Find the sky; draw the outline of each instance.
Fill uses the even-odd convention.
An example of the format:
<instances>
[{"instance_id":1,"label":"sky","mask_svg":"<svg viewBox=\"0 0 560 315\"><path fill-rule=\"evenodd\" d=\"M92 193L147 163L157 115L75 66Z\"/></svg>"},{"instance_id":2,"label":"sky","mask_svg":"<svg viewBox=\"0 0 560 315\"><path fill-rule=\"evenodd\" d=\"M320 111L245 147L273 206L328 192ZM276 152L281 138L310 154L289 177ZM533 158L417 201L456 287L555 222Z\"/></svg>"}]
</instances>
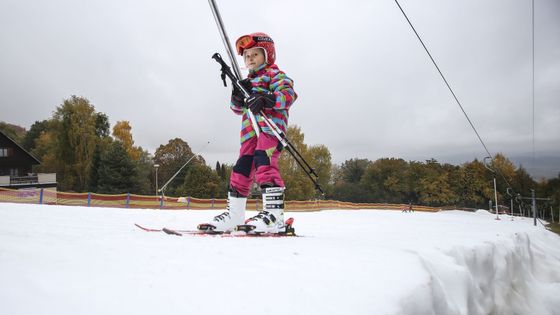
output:
<instances>
[{"instance_id":1,"label":"sky","mask_svg":"<svg viewBox=\"0 0 560 315\"><path fill-rule=\"evenodd\" d=\"M212 165L217 161L234 164L239 150L240 117L229 111L230 88L222 87L218 65L210 57L217 51L227 60L225 49L207 1L51 0L0 0L0 120L28 128L36 121L50 118L57 106L72 95L82 96L90 100L97 110L108 115L112 126L122 119L130 122L135 143L153 154L158 146L179 136ZM217 1L231 41L244 34L261 31L269 34L275 41L278 66L293 79L299 98L290 110L290 124L300 126L308 145L327 145L334 163L341 163L348 159L393 157L421 161L432 158L456 164L486 157L486 152L394 1L335 0L317 1L286 0L275 2ZM429 49L491 153L502 153L535 175L556 176L560 171L560 3L554 0L535 0L534 75L534 117L533 112L533 49L531 1L481 0L435 0L417 1L401 0L400 3Z\"/></svg>"}]
</instances>

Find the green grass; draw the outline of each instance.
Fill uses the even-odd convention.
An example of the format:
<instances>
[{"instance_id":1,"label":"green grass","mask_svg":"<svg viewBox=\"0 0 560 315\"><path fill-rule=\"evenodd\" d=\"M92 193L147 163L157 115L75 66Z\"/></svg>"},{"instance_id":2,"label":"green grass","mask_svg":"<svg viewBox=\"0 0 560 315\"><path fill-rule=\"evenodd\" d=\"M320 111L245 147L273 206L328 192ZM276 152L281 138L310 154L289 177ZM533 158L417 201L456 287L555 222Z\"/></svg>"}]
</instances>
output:
<instances>
[{"instance_id":1,"label":"green grass","mask_svg":"<svg viewBox=\"0 0 560 315\"><path fill-rule=\"evenodd\" d=\"M546 226L548 230L549 230L559 235L560 235L560 224L556 223L551 223Z\"/></svg>"}]
</instances>

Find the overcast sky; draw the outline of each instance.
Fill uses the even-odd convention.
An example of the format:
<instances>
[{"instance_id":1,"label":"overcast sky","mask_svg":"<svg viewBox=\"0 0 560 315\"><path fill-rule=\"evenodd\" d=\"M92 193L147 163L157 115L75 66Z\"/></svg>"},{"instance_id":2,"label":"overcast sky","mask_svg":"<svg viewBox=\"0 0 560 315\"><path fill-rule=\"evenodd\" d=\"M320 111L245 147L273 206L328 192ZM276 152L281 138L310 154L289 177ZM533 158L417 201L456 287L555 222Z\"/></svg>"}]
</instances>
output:
<instances>
[{"instance_id":1,"label":"overcast sky","mask_svg":"<svg viewBox=\"0 0 560 315\"><path fill-rule=\"evenodd\" d=\"M240 121L228 108L230 89L222 87L218 65L210 57L216 51L227 57L207 0L186 1L58 0L0 0L0 120L29 128L34 121L50 118L55 108L72 95L87 97L98 111L108 114L112 126L119 120L130 120L135 143L152 153L175 136L184 139L196 151L211 141L202 154L212 166L215 161L234 163L238 153ZM436 159L440 161L458 163L484 157L486 153L394 1L341 0L337 1L217 1L232 42L240 35L260 31L268 33L275 40L278 66L293 79L299 98L290 111L290 124L301 126L307 144L325 144L329 149L336 164L355 157L374 160L383 157L399 157L409 160ZM401 4L433 55L491 152L512 156L532 155L533 144L531 0L489 0L400 0ZM535 146L537 159L545 157L555 159L554 173L560 172L560 0L535 0Z\"/></svg>"}]
</instances>

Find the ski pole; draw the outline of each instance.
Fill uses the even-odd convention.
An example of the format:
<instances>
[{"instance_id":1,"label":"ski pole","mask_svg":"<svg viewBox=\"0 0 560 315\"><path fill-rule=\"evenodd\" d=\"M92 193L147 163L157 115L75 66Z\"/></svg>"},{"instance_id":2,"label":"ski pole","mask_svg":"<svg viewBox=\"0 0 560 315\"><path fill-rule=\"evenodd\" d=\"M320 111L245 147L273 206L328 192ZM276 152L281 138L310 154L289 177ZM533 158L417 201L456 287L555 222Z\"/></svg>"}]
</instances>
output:
<instances>
[{"instance_id":1,"label":"ski pole","mask_svg":"<svg viewBox=\"0 0 560 315\"><path fill-rule=\"evenodd\" d=\"M261 111L260 115L263 117L264 121L267 125L272 131L275 136L280 142L287 150L292 156L314 184L315 185L315 189L319 191L324 195L324 193L317 181L310 175L315 175L318 179L318 176L314 170L303 157L297 149L291 143L284 133L280 130L278 126L271 120Z\"/></svg>"},{"instance_id":2,"label":"ski pole","mask_svg":"<svg viewBox=\"0 0 560 315\"><path fill-rule=\"evenodd\" d=\"M236 59L227 34L224 27L223 21L220 14L215 0L209 0L209 3L221 36L223 42L225 46L229 58L233 65L236 78L242 79L242 77L239 66Z\"/></svg>"},{"instance_id":3,"label":"ski pole","mask_svg":"<svg viewBox=\"0 0 560 315\"><path fill-rule=\"evenodd\" d=\"M261 110L260 115L262 116L265 123L272 130L274 134L280 141L282 145L294 151L292 155L296 154L302 161L308 169L308 172L318 177L314 170L307 162L296 148L291 143L289 140L279 127ZM305 168L302 164L302 168L306 169Z\"/></svg>"},{"instance_id":4,"label":"ski pole","mask_svg":"<svg viewBox=\"0 0 560 315\"><path fill-rule=\"evenodd\" d=\"M237 80L243 79L240 69L234 54L230 43L229 38L225 30L224 24L220 14L215 0L208 0L221 37L227 53L230 60L234 68L234 75ZM253 128L255 132L258 138L260 134L260 129L255 117L252 112L245 109L244 111L248 114ZM225 86L225 80L223 76L222 77L223 81Z\"/></svg>"}]
</instances>

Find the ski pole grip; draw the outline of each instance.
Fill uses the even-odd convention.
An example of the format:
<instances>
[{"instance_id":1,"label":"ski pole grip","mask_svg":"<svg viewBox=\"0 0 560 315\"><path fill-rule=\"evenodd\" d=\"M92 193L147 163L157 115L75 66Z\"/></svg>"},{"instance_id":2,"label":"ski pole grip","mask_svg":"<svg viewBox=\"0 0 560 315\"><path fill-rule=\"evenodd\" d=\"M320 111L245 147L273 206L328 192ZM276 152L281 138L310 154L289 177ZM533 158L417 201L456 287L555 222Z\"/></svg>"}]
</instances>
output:
<instances>
[{"instance_id":1,"label":"ski pole grip","mask_svg":"<svg viewBox=\"0 0 560 315\"><path fill-rule=\"evenodd\" d=\"M212 59L213 59L217 62L222 66L222 72L224 72L229 71L227 72L231 72L230 68L224 61L219 53L215 53L212 55ZM224 70L224 69L228 69L225 71Z\"/></svg>"},{"instance_id":2,"label":"ski pole grip","mask_svg":"<svg viewBox=\"0 0 560 315\"><path fill-rule=\"evenodd\" d=\"M221 64L223 61L223 60L220 55L219 53L215 53L212 55L212 59L214 59L219 63Z\"/></svg>"}]
</instances>

